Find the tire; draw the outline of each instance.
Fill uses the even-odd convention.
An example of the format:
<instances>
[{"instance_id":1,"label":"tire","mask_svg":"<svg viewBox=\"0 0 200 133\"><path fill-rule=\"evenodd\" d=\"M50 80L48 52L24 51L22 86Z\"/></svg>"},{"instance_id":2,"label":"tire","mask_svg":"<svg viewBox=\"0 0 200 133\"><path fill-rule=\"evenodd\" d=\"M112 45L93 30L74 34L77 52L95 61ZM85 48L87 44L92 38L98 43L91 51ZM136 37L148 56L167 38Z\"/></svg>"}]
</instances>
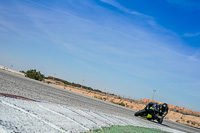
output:
<instances>
[{"instance_id":1,"label":"tire","mask_svg":"<svg viewBox=\"0 0 200 133\"><path fill-rule=\"evenodd\" d=\"M147 120L152 121L154 119L150 118L147 118Z\"/></svg>"},{"instance_id":2,"label":"tire","mask_svg":"<svg viewBox=\"0 0 200 133\"><path fill-rule=\"evenodd\" d=\"M158 123L161 124L162 124L163 120L164 119L157 119Z\"/></svg>"},{"instance_id":3,"label":"tire","mask_svg":"<svg viewBox=\"0 0 200 133\"><path fill-rule=\"evenodd\" d=\"M135 113L135 116L141 116L145 113L146 113L145 109L138 111Z\"/></svg>"}]
</instances>

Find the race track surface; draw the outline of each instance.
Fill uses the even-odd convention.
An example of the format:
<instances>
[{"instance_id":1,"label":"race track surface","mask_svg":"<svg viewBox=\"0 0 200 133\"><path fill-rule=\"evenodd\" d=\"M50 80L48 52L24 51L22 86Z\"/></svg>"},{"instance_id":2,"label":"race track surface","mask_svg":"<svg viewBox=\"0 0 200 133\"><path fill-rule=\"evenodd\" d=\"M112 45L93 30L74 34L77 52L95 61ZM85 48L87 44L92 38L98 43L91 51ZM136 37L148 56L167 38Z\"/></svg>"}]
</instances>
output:
<instances>
[{"instance_id":1,"label":"race track surface","mask_svg":"<svg viewBox=\"0 0 200 133\"><path fill-rule=\"evenodd\" d=\"M8 72L1 70L0 71L0 93L4 93L8 94L17 95L35 100L40 100L41 102L45 102L47 101L55 104L62 105L66 107L69 107L83 109L87 109L96 112L104 113L108 115L114 115L118 117L122 117L130 119L141 122L145 124L150 124L153 126L157 126L158 124L155 122L151 122L144 119L138 118L134 116L135 111L127 108L110 103L93 98L80 94L75 93L64 89L52 86L24 77ZM166 120L164 120L163 125L159 125L160 126L168 128L174 129L185 132L194 133L199 133L200 129L184 125Z\"/></svg>"}]
</instances>

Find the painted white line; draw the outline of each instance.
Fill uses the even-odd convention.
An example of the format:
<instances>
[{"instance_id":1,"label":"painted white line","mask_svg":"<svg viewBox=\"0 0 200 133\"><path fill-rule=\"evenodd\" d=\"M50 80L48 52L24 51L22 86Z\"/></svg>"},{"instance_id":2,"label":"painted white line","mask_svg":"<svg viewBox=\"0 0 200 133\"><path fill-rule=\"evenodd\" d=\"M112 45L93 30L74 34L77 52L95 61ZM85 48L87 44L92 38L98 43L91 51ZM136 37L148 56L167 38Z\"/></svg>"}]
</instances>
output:
<instances>
[{"instance_id":1,"label":"painted white line","mask_svg":"<svg viewBox=\"0 0 200 133\"><path fill-rule=\"evenodd\" d=\"M106 114L104 114L97 112L92 112L95 114L103 118L107 121L111 123L112 125L116 125L116 123L114 119L110 117L106 116ZM114 121L114 122L113 123L113 121Z\"/></svg>"},{"instance_id":2,"label":"painted white line","mask_svg":"<svg viewBox=\"0 0 200 133\"><path fill-rule=\"evenodd\" d=\"M78 109L78 110L79 111L71 110L73 109L62 107L64 106L61 106L62 108L70 111L80 116L81 117L82 117L88 120L97 125L97 122L94 121L86 117L85 115L78 113L78 111L80 112L84 113L83 112L88 115L87 113Z\"/></svg>"},{"instance_id":3,"label":"painted white line","mask_svg":"<svg viewBox=\"0 0 200 133\"><path fill-rule=\"evenodd\" d=\"M105 123L110 126L113 125L114 125L114 123L110 121L104 117L103 117L92 111L90 111L90 116L94 117L96 119Z\"/></svg>"},{"instance_id":4,"label":"painted white line","mask_svg":"<svg viewBox=\"0 0 200 133\"><path fill-rule=\"evenodd\" d=\"M88 131L91 130L80 123L71 118L68 117L60 113L54 111L43 106L39 104L37 104L38 106L50 112L65 118L70 120L79 125L84 129Z\"/></svg>"},{"instance_id":5,"label":"painted white line","mask_svg":"<svg viewBox=\"0 0 200 133\"><path fill-rule=\"evenodd\" d=\"M13 108L18 110L31 116L43 122L53 128L63 133L68 133L68 132L51 123L44 120L36 115L29 112L25 110L14 105L1 100L2 103Z\"/></svg>"},{"instance_id":6,"label":"painted white line","mask_svg":"<svg viewBox=\"0 0 200 133\"><path fill-rule=\"evenodd\" d=\"M125 122L118 118L118 117L105 114L104 113L105 117L106 117L113 120L117 123L120 123L120 125L127 125L129 124Z\"/></svg>"},{"instance_id":7,"label":"painted white line","mask_svg":"<svg viewBox=\"0 0 200 133\"><path fill-rule=\"evenodd\" d=\"M99 122L106 123L107 126L108 124L107 123L102 120L101 120L94 116L89 113L79 109L75 111L72 110L68 108L63 107L64 109L69 110L75 113L80 115L81 116L82 116L92 122L97 126L95 127L101 129L103 125L99 124Z\"/></svg>"}]
</instances>

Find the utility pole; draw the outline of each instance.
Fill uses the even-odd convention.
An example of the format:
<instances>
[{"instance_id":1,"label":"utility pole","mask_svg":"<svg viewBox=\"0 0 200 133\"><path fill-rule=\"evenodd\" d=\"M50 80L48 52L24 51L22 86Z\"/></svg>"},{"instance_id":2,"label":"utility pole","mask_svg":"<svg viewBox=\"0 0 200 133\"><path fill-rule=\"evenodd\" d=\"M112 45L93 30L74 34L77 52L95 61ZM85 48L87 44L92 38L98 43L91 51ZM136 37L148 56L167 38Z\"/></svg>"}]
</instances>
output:
<instances>
[{"instance_id":1,"label":"utility pole","mask_svg":"<svg viewBox=\"0 0 200 133\"><path fill-rule=\"evenodd\" d=\"M81 90L83 88L83 84L84 80L82 80Z\"/></svg>"},{"instance_id":2,"label":"utility pole","mask_svg":"<svg viewBox=\"0 0 200 133\"><path fill-rule=\"evenodd\" d=\"M153 93L152 99L153 101L154 97L156 90L153 90Z\"/></svg>"},{"instance_id":3,"label":"utility pole","mask_svg":"<svg viewBox=\"0 0 200 133\"><path fill-rule=\"evenodd\" d=\"M13 65L11 63L10 69L14 68L13 67Z\"/></svg>"},{"instance_id":4,"label":"utility pole","mask_svg":"<svg viewBox=\"0 0 200 133\"><path fill-rule=\"evenodd\" d=\"M55 72L54 74L53 81L56 74Z\"/></svg>"}]
</instances>

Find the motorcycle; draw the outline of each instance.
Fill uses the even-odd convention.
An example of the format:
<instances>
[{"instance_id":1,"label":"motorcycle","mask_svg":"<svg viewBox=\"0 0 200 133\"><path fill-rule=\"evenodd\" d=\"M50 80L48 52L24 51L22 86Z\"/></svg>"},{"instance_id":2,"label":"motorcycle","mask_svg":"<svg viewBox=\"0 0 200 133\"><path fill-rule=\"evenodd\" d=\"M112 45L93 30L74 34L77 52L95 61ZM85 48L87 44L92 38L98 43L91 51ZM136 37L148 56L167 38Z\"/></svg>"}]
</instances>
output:
<instances>
[{"instance_id":1,"label":"motorcycle","mask_svg":"<svg viewBox=\"0 0 200 133\"><path fill-rule=\"evenodd\" d=\"M157 120L159 124L162 124L163 119L160 117L158 112L159 110L159 106L156 104L155 104L151 106L148 104L145 108L141 110L136 112L135 115L136 116L138 116L146 118L151 121ZM153 114L155 115L152 115Z\"/></svg>"}]
</instances>

